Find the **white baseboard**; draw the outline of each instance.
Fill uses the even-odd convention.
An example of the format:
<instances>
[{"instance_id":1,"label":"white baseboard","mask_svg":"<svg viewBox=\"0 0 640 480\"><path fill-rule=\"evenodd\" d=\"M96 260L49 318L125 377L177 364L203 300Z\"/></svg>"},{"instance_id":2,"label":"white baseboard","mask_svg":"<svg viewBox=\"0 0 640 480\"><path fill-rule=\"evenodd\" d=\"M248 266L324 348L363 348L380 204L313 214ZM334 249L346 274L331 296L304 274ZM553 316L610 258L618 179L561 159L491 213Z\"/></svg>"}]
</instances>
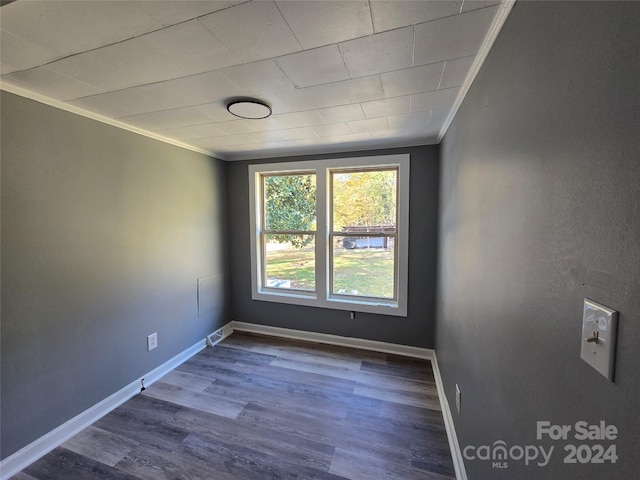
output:
<instances>
[{"instance_id":1,"label":"white baseboard","mask_svg":"<svg viewBox=\"0 0 640 480\"><path fill-rule=\"evenodd\" d=\"M384 342L312 332L248 323L244 322L232 321L229 326L234 330L280 337L362 349L431 360L442 412L457 480L467 480L467 477L462 455L457 438L450 408L445 393L436 357L435 351L431 349L394 344Z\"/></svg>"},{"instance_id":2,"label":"white baseboard","mask_svg":"<svg viewBox=\"0 0 640 480\"><path fill-rule=\"evenodd\" d=\"M66 422L13 454L0 462L0 480L7 480L66 441L139 393L141 388L141 379L144 379L145 387L150 385L202 350L207 347L207 339L204 338L156 368ZM222 330L222 336L218 335L214 344L225 338L233 332L229 323L217 331ZM209 337L217 333L213 332Z\"/></svg>"},{"instance_id":3,"label":"white baseboard","mask_svg":"<svg viewBox=\"0 0 640 480\"><path fill-rule=\"evenodd\" d=\"M290 329L256 324L244 322L233 321L229 323L233 330L248 332L306 341L342 346L399 355L425 359L433 359L435 354L432 349L388 343L351 337L346 337L335 335Z\"/></svg>"},{"instance_id":4,"label":"white baseboard","mask_svg":"<svg viewBox=\"0 0 640 480\"><path fill-rule=\"evenodd\" d=\"M446 430L454 468L457 480L467 480L467 476L465 468L462 454L455 429L452 413L447 400L435 353L432 362L435 380Z\"/></svg>"},{"instance_id":5,"label":"white baseboard","mask_svg":"<svg viewBox=\"0 0 640 480\"><path fill-rule=\"evenodd\" d=\"M231 334L234 330L355 348L431 360L446 430L457 480L467 480L463 459L457 438L450 408L446 398L435 352L431 349L387 343L363 339L289 329L242 322L232 321L153 370L142 376L147 387L205 348L208 343L213 346ZM115 393L66 422L0 462L0 480L7 480L85 428L89 426L140 392L141 385L140 380L135 380Z\"/></svg>"}]
</instances>

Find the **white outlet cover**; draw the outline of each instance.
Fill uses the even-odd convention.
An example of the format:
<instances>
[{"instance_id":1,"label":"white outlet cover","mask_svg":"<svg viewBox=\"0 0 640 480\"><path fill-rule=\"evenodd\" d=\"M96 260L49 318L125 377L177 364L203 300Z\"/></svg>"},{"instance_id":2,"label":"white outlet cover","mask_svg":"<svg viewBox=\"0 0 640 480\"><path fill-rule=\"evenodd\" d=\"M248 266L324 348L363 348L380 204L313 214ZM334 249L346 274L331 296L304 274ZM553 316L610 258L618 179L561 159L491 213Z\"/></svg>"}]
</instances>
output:
<instances>
[{"instance_id":1,"label":"white outlet cover","mask_svg":"<svg viewBox=\"0 0 640 480\"><path fill-rule=\"evenodd\" d=\"M581 358L609 380L613 380L613 373L618 312L595 302L589 299L584 298L582 334L581 343ZM593 337L595 331L597 332L598 342L588 342L587 339Z\"/></svg>"},{"instance_id":2,"label":"white outlet cover","mask_svg":"<svg viewBox=\"0 0 640 480\"><path fill-rule=\"evenodd\" d=\"M148 351L150 351L154 349L158 346L157 333L157 332L147 336L147 347Z\"/></svg>"}]
</instances>

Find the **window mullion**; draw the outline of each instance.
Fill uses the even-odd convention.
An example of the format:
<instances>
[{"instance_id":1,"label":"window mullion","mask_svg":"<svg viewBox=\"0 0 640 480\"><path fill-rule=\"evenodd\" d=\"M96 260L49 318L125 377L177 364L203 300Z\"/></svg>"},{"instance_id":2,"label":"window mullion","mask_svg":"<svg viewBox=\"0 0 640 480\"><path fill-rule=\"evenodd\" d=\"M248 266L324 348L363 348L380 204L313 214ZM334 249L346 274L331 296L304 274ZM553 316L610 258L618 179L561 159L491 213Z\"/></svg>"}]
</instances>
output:
<instances>
[{"instance_id":1,"label":"window mullion","mask_svg":"<svg viewBox=\"0 0 640 480\"><path fill-rule=\"evenodd\" d=\"M402 316L407 316L409 167L409 154L383 156L329 159L249 165L249 173L251 210L250 215L251 228L252 299L309 306ZM356 171L369 176L392 169L396 169L396 231L362 232L349 228L345 231L332 231L332 172L346 176ZM267 229L264 207L266 182L265 178L316 174L316 231L298 230L277 230L283 227L288 229L286 217L276 218L268 225L275 230ZM362 267L367 272L386 281L382 297L375 296L380 288L375 289L367 282L355 281L351 282L361 288L349 290L349 278L352 260L365 261L378 250L342 251L338 242L349 239L350 245L355 239L358 243L356 248L364 248L358 237L373 239L372 248L379 247L382 241L388 253L383 258L384 272L379 274L376 268ZM288 280L289 270L282 266L282 258L296 263L299 256L302 263L295 276L291 276L291 285L271 284L271 278ZM337 284L340 289L333 293L332 278L334 274L331 262L335 253L339 269ZM300 236L309 235L309 242L290 241L277 235ZM314 255L315 276L301 273L306 268L310 268L311 254ZM314 239L314 247L301 253L292 247L309 244ZM310 212L308 201L300 207L300 213ZM300 183L283 181L285 192L291 186ZM392 281L389 256L393 255L394 268ZM283 199L276 194L273 198L276 205L281 204ZM393 280L393 299L387 289ZM269 180L269 192L278 182ZM305 193L300 191L301 197L293 197L302 201ZM285 243L287 247L279 247L274 243ZM315 280L315 293L310 287ZM290 226L304 226L301 222ZM345 193L340 190L340 199ZM342 223L336 229L341 230Z\"/></svg>"},{"instance_id":2,"label":"window mullion","mask_svg":"<svg viewBox=\"0 0 640 480\"><path fill-rule=\"evenodd\" d=\"M317 230L316 243L316 284L317 298L322 299L326 299L328 294L328 254L329 242L328 201L328 181L327 177L328 173L326 168L318 168L316 171L316 208Z\"/></svg>"}]
</instances>

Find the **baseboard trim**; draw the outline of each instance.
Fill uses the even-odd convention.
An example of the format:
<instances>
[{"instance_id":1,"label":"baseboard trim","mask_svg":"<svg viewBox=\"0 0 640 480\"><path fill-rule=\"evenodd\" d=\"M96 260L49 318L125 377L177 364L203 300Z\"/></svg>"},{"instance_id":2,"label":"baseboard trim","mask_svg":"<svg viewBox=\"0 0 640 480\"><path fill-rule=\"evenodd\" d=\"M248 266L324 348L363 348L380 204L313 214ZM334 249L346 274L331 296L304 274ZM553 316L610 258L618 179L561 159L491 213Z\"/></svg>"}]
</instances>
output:
<instances>
[{"instance_id":1,"label":"baseboard trim","mask_svg":"<svg viewBox=\"0 0 640 480\"><path fill-rule=\"evenodd\" d=\"M304 331L236 321L229 323L231 330L275 336L285 338L356 348L431 360L450 449L455 472L457 480L467 480L463 459L456 433L451 411L445 393L443 383L441 378L436 355L434 350L425 348L401 345L350 337L344 337L335 335Z\"/></svg>"},{"instance_id":2,"label":"baseboard trim","mask_svg":"<svg viewBox=\"0 0 640 480\"><path fill-rule=\"evenodd\" d=\"M424 359L433 359L436 353L431 349L395 344L352 337L345 337L336 335L305 331L291 329L236 321L232 321L229 326L234 330L267 335L298 340L355 348Z\"/></svg>"},{"instance_id":3,"label":"baseboard trim","mask_svg":"<svg viewBox=\"0 0 640 480\"><path fill-rule=\"evenodd\" d=\"M7 480L76 434L139 393L141 385L140 380L144 377L145 384L149 386L209 345L213 346L231 334L234 330L280 337L361 349L431 360L446 430L457 480L468 480L456 434L451 411L444 390L435 352L430 349L335 335L303 331L242 322L232 321L146 374L33 442L0 462L0 480Z\"/></svg>"},{"instance_id":4,"label":"baseboard trim","mask_svg":"<svg viewBox=\"0 0 640 480\"><path fill-rule=\"evenodd\" d=\"M456 432L451 410L446 396L444 387L439 369L436 355L433 355L432 363L435 380L446 430L454 468L457 480L467 480L467 476L462 454Z\"/></svg>"},{"instance_id":5,"label":"baseboard trim","mask_svg":"<svg viewBox=\"0 0 640 480\"><path fill-rule=\"evenodd\" d=\"M193 345L164 363L124 387L31 443L0 462L0 480L7 480L63 443L82 430L86 428L139 393L141 386L141 379L144 379L145 385L149 386L181 364L207 347L207 338L205 337ZM233 332L229 323L206 337L211 337L221 331L222 335L217 335L214 345L221 341Z\"/></svg>"}]
</instances>

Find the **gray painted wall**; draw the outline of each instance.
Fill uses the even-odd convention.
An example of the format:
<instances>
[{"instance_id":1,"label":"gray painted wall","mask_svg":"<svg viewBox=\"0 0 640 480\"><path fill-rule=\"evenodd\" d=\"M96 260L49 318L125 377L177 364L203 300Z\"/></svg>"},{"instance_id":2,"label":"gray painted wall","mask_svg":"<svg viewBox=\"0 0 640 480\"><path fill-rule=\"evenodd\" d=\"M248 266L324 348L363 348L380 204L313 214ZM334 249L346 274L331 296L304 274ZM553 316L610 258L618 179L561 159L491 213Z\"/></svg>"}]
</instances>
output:
<instances>
[{"instance_id":1,"label":"gray painted wall","mask_svg":"<svg viewBox=\"0 0 640 480\"><path fill-rule=\"evenodd\" d=\"M2 272L1 377L2 459L186 349L226 322L224 310L219 308L197 317L196 286L197 278L224 273L225 165L220 161L2 92ZM159 348L146 352L146 335L158 331Z\"/></svg>"},{"instance_id":2,"label":"gray painted wall","mask_svg":"<svg viewBox=\"0 0 640 480\"><path fill-rule=\"evenodd\" d=\"M490 462L466 461L469 479L637 479L640 447L640 320L640 48L640 2L517 2L441 146L441 201L437 353L448 399L454 412L455 383L461 384L463 413L454 416L461 447L489 445L500 439L511 445L556 445L549 467L525 466L512 460L506 470L492 469ZM591 443L617 444L619 463L599 465L563 464L565 442L537 442L536 423L540 419L559 424L606 421L621 430L617 441ZM582 303L585 296L620 311L615 383L610 383L580 359Z\"/></svg>"},{"instance_id":3,"label":"gray painted wall","mask_svg":"<svg viewBox=\"0 0 640 480\"><path fill-rule=\"evenodd\" d=\"M242 321L280 327L431 348L434 343L434 329L439 167L437 145L413 148L339 154L335 155L294 157L266 161L272 162L401 153L409 153L411 157L410 200L410 225L408 318L360 313L351 321L347 311L298 306L251 300L251 294L248 165L259 161L230 162L227 166L227 183L229 214L229 248L231 289L231 320Z\"/></svg>"}]
</instances>

